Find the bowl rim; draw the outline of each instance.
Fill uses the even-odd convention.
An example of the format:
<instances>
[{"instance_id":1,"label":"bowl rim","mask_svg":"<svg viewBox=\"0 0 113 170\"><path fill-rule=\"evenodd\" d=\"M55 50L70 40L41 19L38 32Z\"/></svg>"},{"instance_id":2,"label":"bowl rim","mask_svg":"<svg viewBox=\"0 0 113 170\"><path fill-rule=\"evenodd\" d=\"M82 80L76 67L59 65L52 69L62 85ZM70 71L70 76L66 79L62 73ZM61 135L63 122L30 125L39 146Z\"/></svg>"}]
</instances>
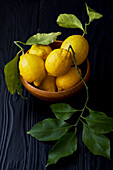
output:
<instances>
[{"instance_id":1,"label":"bowl rim","mask_svg":"<svg viewBox=\"0 0 113 170\"><path fill-rule=\"evenodd\" d=\"M62 91L56 92L45 91L37 88L38 87L35 87L28 82L20 75L20 77L22 84L26 87L30 88L34 91L38 93L36 94L40 93L41 94L45 94L43 95L48 94L54 95L59 94L59 95L62 94L66 94L64 93L69 92L76 88L78 88L84 86L84 84L82 80L79 81L81 82L79 82L74 86L68 89ZM83 79L84 79L85 82L87 82L89 78L90 74L90 66L88 58L86 58L87 64L87 68L86 73Z\"/></svg>"},{"instance_id":2,"label":"bowl rim","mask_svg":"<svg viewBox=\"0 0 113 170\"><path fill-rule=\"evenodd\" d=\"M56 101L69 98L70 97L74 95L80 91L83 87L85 87L84 83L83 83L82 79L75 85L72 87L68 89L61 91L52 92L48 91L42 90L34 86L28 82L20 75L20 79L24 87L33 95L38 98L42 100L49 101ZM84 62L86 62L86 70L85 74L83 78L86 84L90 76L90 64L88 58L86 58ZM63 41L59 40L57 40L50 44L51 47L53 50L55 46L55 48L59 48L61 45ZM27 53L30 51L28 50L26 53ZM57 43L57 47L56 46Z\"/></svg>"}]
</instances>

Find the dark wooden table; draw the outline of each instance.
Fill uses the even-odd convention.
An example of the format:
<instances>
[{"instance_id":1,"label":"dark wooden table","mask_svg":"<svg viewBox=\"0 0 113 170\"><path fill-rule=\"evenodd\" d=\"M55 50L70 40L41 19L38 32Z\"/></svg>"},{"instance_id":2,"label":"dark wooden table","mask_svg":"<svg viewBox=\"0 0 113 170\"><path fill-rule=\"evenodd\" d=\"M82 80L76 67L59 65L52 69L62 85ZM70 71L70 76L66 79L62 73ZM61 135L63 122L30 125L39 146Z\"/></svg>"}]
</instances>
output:
<instances>
[{"instance_id":1,"label":"dark wooden table","mask_svg":"<svg viewBox=\"0 0 113 170\"><path fill-rule=\"evenodd\" d=\"M103 111L109 116L113 116L113 78L113 10L112 1L100 0L101 1L95 0L56 0L0 0L0 170L46 170L45 166L47 161L47 156L52 144L47 142L40 142L30 136L26 133L37 122L51 116L50 105L52 103L42 101L34 97L23 87L23 95L29 98L27 100L23 99L17 94L11 95L8 91L5 83L4 74L4 65L16 56L18 49L13 43L16 39L25 42L32 35L36 34L37 32L46 33L60 31L63 33L59 36L59 40L63 40L70 35L75 34L81 34L81 31L77 29L65 29L58 26L56 20L59 14L66 13L75 14L84 24L88 19L85 7L85 1L91 7L102 14L103 14L103 18L98 21L94 21L89 27L86 37L89 43L90 49L88 57L91 65L91 76L88 84L90 97L88 105L93 109ZM62 159L58 163L47 168L49 170L113 170L113 134L108 135L111 141L111 161L99 156L95 156L86 148L81 139L81 134L82 126L80 125L78 136L79 139L78 144L78 150L71 156ZM86 93L84 88L80 93L65 101L75 107L80 107L82 102L84 102Z\"/></svg>"}]
</instances>

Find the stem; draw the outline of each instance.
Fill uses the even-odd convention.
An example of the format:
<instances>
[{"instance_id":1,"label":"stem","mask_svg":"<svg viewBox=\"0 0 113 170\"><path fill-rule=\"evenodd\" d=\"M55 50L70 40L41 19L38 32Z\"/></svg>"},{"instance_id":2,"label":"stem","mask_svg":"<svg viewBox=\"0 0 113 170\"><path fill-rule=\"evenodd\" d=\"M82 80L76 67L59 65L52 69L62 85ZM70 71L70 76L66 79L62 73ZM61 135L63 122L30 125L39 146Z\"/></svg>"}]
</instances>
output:
<instances>
[{"instance_id":1,"label":"stem","mask_svg":"<svg viewBox=\"0 0 113 170\"><path fill-rule=\"evenodd\" d=\"M19 55L22 51L23 49L22 49L16 54Z\"/></svg>"},{"instance_id":2,"label":"stem","mask_svg":"<svg viewBox=\"0 0 113 170\"><path fill-rule=\"evenodd\" d=\"M83 123L84 123L82 120L82 119L79 120Z\"/></svg>"},{"instance_id":3,"label":"stem","mask_svg":"<svg viewBox=\"0 0 113 170\"><path fill-rule=\"evenodd\" d=\"M87 96L84 106L80 115L75 125L75 127L78 123L83 114L85 109L87 106L88 100L89 98L88 87L83 78L80 72L79 71L78 67L77 66L75 57L75 53L71 45L69 45L68 50L68 52L70 48L71 49L73 54L74 61L75 67L76 68L81 79L85 86L86 90Z\"/></svg>"},{"instance_id":4,"label":"stem","mask_svg":"<svg viewBox=\"0 0 113 170\"><path fill-rule=\"evenodd\" d=\"M88 88L88 87L85 82L82 76L81 75L81 74L77 66L75 57L75 53L71 45L69 45L68 50L68 52L70 48L71 48L73 55L75 67L77 70L79 74L79 75L83 82L87 90Z\"/></svg>"},{"instance_id":5,"label":"stem","mask_svg":"<svg viewBox=\"0 0 113 170\"><path fill-rule=\"evenodd\" d=\"M85 120L85 117L81 116L82 119Z\"/></svg>"},{"instance_id":6,"label":"stem","mask_svg":"<svg viewBox=\"0 0 113 170\"><path fill-rule=\"evenodd\" d=\"M87 26L91 23L89 22L90 23L85 23L85 28L83 32L83 36L82 34L83 38L86 33L87 35Z\"/></svg>"},{"instance_id":7,"label":"stem","mask_svg":"<svg viewBox=\"0 0 113 170\"><path fill-rule=\"evenodd\" d=\"M24 45L28 45L26 43L19 41L13 41Z\"/></svg>"},{"instance_id":8,"label":"stem","mask_svg":"<svg viewBox=\"0 0 113 170\"><path fill-rule=\"evenodd\" d=\"M14 41L14 45L15 43L21 50L22 54L24 54L24 49L17 43L22 43L24 45L26 44L19 41Z\"/></svg>"}]
</instances>

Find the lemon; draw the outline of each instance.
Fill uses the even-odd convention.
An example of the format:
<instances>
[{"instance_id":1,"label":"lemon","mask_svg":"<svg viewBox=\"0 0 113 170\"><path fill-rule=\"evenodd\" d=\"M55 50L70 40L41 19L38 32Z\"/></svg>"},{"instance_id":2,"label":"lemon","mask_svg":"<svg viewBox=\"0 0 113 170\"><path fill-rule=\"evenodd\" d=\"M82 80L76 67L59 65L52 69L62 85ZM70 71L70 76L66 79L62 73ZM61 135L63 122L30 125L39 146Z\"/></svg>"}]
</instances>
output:
<instances>
[{"instance_id":1,"label":"lemon","mask_svg":"<svg viewBox=\"0 0 113 170\"><path fill-rule=\"evenodd\" d=\"M60 76L64 74L70 69L72 61L71 54L71 53L64 49L54 49L47 57L45 63L45 67L48 73L56 77Z\"/></svg>"},{"instance_id":2,"label":"lemon","mask_svg":"<svg viewBox=\"0 0 113 170\"><path fill-rule=\"evenodd\" d=\"M69 45L71 45L75 53L75 57L77 65L79 65L83 63L83 62L87 57L89 49L89 46L87 41L83 36L79 35L74 35L70 36L66 39L64 41L61 46L61 48L66 49L68 49ZM72 53L71 49L70 49L72 57L73 57L73 53Z\"/></svg>"},{"instance_id":3,"label":"lemon","mask_svg":"<svg viewBox=\"0 0 113 170\"><path fill-rule=\"evenodd\" d=\"M44 78L46 74L45 67L43 59L37 56L37 55L27 53L25 54L21 56L20 55L19 67L20 75L27 81L31 83L31 82L36 81L37 81L39 85Z\"/></svg>"},{"instance_id":4,"label":"lemon","mask_svg":"<svg viewBox=\"0 0 113 170\"><path fill-rule=\"evenodd\" d=\"M56 78L56 85L58 89L58 91L60 91L68 89L72 87L76 84L81 80L80 75L78 73L77 69L75 67L71 67L69 71L65 74L62 76ZM81 70L79 68L79 70L81 74Z\"/></svg>"},{"instance_id":5,"label":"lemon","mask_svg":"<svg viewBox=\"0 0 113 170\"><path fill-rule=\"evenodd\" d=\"M56 90L56 81L55 77L47 74L43 81L41 83L39 87L41 89L46 91L55 92Z\"/></svg>"},{"instance_id":6,"label":"lemon","mask_svg":"<svg viewBox=\"0 0 113 170\"><path fill-rule=\"evenodd\" d=\"M32 45L29 51L29 54L34 54L40 57L45 60L46 58L52 50L50 46L48 45L43 45L36 44Z\"/></svg>"}]
</instances>

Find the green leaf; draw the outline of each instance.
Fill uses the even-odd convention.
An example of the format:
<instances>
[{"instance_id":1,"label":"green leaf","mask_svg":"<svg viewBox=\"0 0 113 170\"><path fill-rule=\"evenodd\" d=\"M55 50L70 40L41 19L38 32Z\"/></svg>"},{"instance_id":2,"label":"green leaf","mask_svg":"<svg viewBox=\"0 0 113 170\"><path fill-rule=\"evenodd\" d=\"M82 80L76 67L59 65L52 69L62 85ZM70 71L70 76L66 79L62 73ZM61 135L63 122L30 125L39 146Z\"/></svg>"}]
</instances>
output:
<instances>
[{"instance_id":1,"label":"green leaf","mask_svg":"<svg viewBox=\"0 0 113 170\"><path fill-rule=\"evenodd\" d=\"M113 118L107 116L105 113L96 111L89 109L90 114L86 117L85 118L86 121L90 128L91 128L100 133L104 133L102 134L107 133L113 131Z\"/></svg>"},{"instance_id":2,"label":"green leaf","mask_svg":"<svg viewBox=\"0 0 113 170\"><path fill-rule=\"evenodd\" d=\"M99 18L103 17L103 15L99 13L98 13L89 7L87 6L89 5L85 4L86 6L87 13L89 17L89 23L96 19L101 19Z\"/></svg>"},{"instance_id":3,"label":"green leaf","mask_svg":"<svg viewBox=\"0 0 113 170\"><path fill-rule=\"evenodd\" d=\"M40 44L43 45L49 45L49 44L54 42L57 38L57 36L61 35L61 32L55 32L57 33L53 32L51 33L37 33L37 34L32 36L27 40L26 45Z\"/></svg>"},{"instance_id":4,"label":"green leaf","mask_svg":"<svg viewBox=\"0 0 113 170\"><path fill-rule=\"evenodd\" d=\"M64 103L58 103L56 104L52 104L50 107L55 115L57 119L67 120L68 119L76 112L79 111L75 109L68 104Z\"/></svg>"},{"instance_id":5,"label":"green leaf","mask_svg":"<svg viewBox=\"0 0 113 170\"><path fill-rule=\"evenodd\" d=\"M65 121L56 119L49 118L47 119L46 119L37 123L38 124L35 124L29 132L26 133L30 134L33 137L39 140L40 141L49 141L56 140L58 139L66 133L72 126L73 125L70 125L67 123Z\"/></svg>"},{"instance_id":6,"label":"green leaf","mask_svg":"<svg viewBox=\"0 0 113 170\"><path fill-rule=\"evenodd\" d=\"M75 15L71 14L60 14L57 19L57 24L62 27L69 28L81 28L79 29L84 30L81 22Z\"/></svg>"},{"instance_id":7,"label":"green leaf","mask_svg":"<svg viewBox=\"0 0 113 170\"><path fill-rule=\"evenodd\" d=\"M9 91L13 96L17 89L18 95L19 93L22 97L22 84L19 77L19 73L18 71L17 64L19 56L19 53L22 51L18 52L15 58L5 65L4 71L6 84Z\"/></svg>"},{"instance_id":8,"label":"green leaf","mask_svg":"<svg viewBox=\"0 0 113 170\"><path fill-rule=\"evenodd\" d=\"M95 155L100 155L105 157L109 159L110 159L110 141L107 137L102 134L98 133L90 128L87 124L84 123L83 125L82 140L87 147L90 151L91 152Z\"/></svg>"},{"instance_id":9,"label":"green leaf","mask_svg":"<svg viewBox=\"0 0 113 170\"><path fill-rule=\"evenodd\" d=\"M77 140L76 133L72 132L71 132L69 133L68 133L61 137L56 143L53 148L49 151L48 160L46 167L51 164L55 164L60 158L68 156L72 154L77 150Z\"/></svg>"}]
</instances>

